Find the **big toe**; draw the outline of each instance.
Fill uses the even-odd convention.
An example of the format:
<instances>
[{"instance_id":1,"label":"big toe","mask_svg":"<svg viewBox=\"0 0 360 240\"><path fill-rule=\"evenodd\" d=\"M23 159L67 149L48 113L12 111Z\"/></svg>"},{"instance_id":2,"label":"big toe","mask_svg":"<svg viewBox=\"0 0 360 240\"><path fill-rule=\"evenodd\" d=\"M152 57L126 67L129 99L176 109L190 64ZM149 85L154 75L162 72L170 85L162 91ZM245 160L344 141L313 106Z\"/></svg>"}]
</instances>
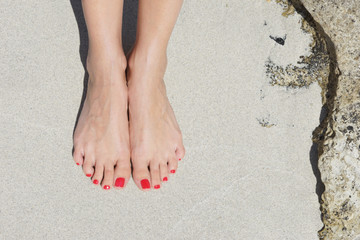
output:
<instances>
[{"instance_id":1,"label":"big toe","mask_svg":"<svg viewBox=\"0 0 360 240\"><path fill-rule=\"evenodd\" d=\"M131 173L130 159L129 158L125 158L117 161L114 173L114 177L113 184L115 188L121 188L125 187L130 177Z\"/></svg>"},{"instance_id":2,"label":"big toe","mask_svg":"<svg viewBox=\"0 0 360 240\"><path fill-rule=\"evenodd\" d=\"M151 186L150 181L150 175L147 163L146 161L140 161L139 160L140 164L133 164L133 178L135 183L139 188L140 189L145 191L150 189Z\"/></svg>"}]
</instances>

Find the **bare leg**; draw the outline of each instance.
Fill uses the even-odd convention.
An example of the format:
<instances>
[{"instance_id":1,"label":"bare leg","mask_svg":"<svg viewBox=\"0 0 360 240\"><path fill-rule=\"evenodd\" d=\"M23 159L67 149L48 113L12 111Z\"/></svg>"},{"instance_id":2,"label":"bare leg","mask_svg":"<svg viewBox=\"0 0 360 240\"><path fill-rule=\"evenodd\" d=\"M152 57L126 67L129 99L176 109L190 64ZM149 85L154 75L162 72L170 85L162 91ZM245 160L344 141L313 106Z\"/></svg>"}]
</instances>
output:
<instances>
[{"instance_id":1,"label":"bare leg","mask_svg":"<svg viewBox=\"0 0 360 240\"><path fill-rule=\"evenodd\" d=\"M126 61L121 45L121 33L123 0L83 0L82 2L87 26L89 34L89 50L87 62L87 69L89 73L89 80L87 94L84 104L74 136L74 159L77 164L83 166L83 170L86 176L92 178L94 184L100 183L104 189L110 189L110 186L123 187L127 182L131 174L130 164L129 137L127 111L127 91L125 75Z\"/></svg>"},{"instance_id":2,"label":"bare leg","mask_svg":"<svg viewBox=\"0 0 360 240\"><path fill-rule=\"evenodd\" d=\"M182 4L182 0L139 0L139 6L137 36L136 42L132 52L129 57L129 63L127 79L128 83L130 123L130 135L131 159L133 166L133 177L135 182L139 188L145 190L151 187L156 188L160 188L161 182L166 181L169 173L175 173L178 165L178 161L184 156L185 150L182 141L182 136L174 114L166 95L166 90L163 78L166 68L166 51L168 42Z\"/></svg>"}]
</instances>

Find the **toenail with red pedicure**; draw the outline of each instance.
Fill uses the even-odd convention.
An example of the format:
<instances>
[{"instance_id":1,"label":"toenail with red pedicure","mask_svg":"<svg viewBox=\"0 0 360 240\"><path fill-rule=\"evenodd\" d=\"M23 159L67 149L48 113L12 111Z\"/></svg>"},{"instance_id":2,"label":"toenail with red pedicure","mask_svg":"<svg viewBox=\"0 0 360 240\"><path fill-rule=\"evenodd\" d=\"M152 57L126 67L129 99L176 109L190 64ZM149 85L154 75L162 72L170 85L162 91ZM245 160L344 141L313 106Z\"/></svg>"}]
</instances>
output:
<instances>
[{"instance_id":1,"label":"toenail with red pedicure","mask_svg":"<svg viewBox=\"0 0 360 240\"><path fill-rule=\"evenodd\" d=\"M103 189L108 190L110 189L110 186L108 185L104 185Z\"/></svg>"},{"instance_id":2,"label":"toenail with red pedicure","mask_svg":"<svg viewBox=\"0 0 360 240\"><path fill-rule=\"evenodd\" d=\"M141 187L144 189L149 189L150 187L150 183L148 179L145 179L141 180L140 184L141 182Z\"/></svg>"},{"instance_id":3,"label":"toenail with red pedicure","mask_svg":"<svg viewBox=\"0 0 360 240\"><path fill-rule=\"evenodd\" d=\"M97 185L99 182L96 178L94 181L93 179L93 184Z\"/></svg>"},{"instance_id":4,"label":"toenail with red pedicure","mask_svg":"<svg viewBox=\"0 0 360 240\"><path fill-rule=\"evenodd\" d=\"M170 173L175 173L176 171L175 170L171 170Z\"/></svg>"},{"instance_id":5,"label":"toenail with red pedicure","mask_svg":"<svg viewBox=\"0 0 360 240\"><path fill-rule=\"evenodd\" d=\"M155 185L154 187L155 189L159 189L160 187L160 185Z\"/></svg>"},{"instance_id":6,"label":"toenail with red pedicure","mask_svg":"<svg viewBox=\"0 0 360 240\"><path fill-rule=\"evenodd\" d=\"M76 165L80 165L80 163L76 163Z\"/></svg>"},{"instance_id":7,"label":"toenail with red pedicure","mask_svg":"<svg viewBox=\"0 0 360 240\"><path fill-rule=\"evenodd\" d=\"M168 179L169 178L165 177L164 176L163 181L168 181Z\"/></svg>"},{"instance_id":8,"label":"toenail with red pedicure","mask_svg":"<svg viewBox=\"0 0 360 240\"><path fill-rule=\"evenodd\" d=\"M86 174L87 177L91 177L91 174Z\"/></svg>"},{"instance_id":9,"label":"toenail with red pedicure","mask_svg":"<svg viewBox=\"0 0 360 240\"><path fill-rule=\"evenodd\" d=\"M179 161L181 161L181 158L179 158Z\"/></svg>"},{"instance_id":10,"label":"toenail with red pedicure","mask_svg":"<svg viewBox=\"0 0 360 240\"><path fill-rule=\"evenodd\" d=\"M117 178L115 182L115 186L118 187L123 187L125 182L125 179L123 178Z\"/></svg>"}]
</instances>

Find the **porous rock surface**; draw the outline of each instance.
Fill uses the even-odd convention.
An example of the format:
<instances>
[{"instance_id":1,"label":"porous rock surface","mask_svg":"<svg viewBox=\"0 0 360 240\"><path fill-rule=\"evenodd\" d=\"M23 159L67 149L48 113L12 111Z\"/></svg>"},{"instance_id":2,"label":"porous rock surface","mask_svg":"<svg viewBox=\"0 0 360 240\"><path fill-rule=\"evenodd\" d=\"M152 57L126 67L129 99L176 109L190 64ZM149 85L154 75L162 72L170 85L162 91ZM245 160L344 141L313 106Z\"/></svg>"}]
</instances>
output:
<instances>
[{"instance_id":1,"label":"porous rock surface","mask_svg":"<svg viewBox=\"0 0 360 240\"><path fill-rule=\"evenodd\" d=\"M326 35L333 46L332 69L330 73L325 106L329 112L321 125L314 133L314 139L319 143L319 169L321 173L321 178L325 186L325 190L322 196L321 208L324 227L319 232L319 239L360 239L360 161L359 154L360 142L360 0L301 0L303 5L319 25L320 30ZM299 6L299 2L293 1L295 5Z\"/></svg>"},{"instance_id":2,"label":"porous rock surface","mask_svg":"<svg viewBox=\"0 0 360 240\"><path fill-rule=\"evenodd\" d=\"M322 34L317 31L313 23L301 15L301 29L306 33L311 34L312 43L310 44L311 54L307 56L301 56L301 60L297 62L297 65L289 64L286 67L275 64L270 58L266 64L266 72L272 86L279 86L296 89L305 87L308 88L312 83L316 82L322 87L322 99L324 104L326 98L325 95L327 91L328 78L330 70L330 58L327 47L326 41L322 35ZM301 12L296 13L296 10L292 2L285 0L276 0L276 2L282 6L285 11L281 14L285 17L295 14L301 14Z\"/></svg>"}]
</instances>

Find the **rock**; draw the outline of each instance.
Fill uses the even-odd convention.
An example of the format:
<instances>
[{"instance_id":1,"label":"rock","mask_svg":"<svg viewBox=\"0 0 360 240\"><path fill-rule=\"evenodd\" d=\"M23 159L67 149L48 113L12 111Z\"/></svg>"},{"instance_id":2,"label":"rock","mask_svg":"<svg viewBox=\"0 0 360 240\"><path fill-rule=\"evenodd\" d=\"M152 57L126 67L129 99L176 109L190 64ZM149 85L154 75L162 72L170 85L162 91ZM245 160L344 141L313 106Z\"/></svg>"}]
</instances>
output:
<instances>
[{"instance_id":1,"label":"rock","mask_svg":"<svg viewBox=\"0 0 360 240\"><path fill-rule=\"evenodd\" d=\"M296 9L304 14L310 14L318 24L317 31L326 36L332 62L330 69L329 79L326 89L326 97L324 105L329 113L314 133L314 140L319 144L319 169L321 173L321 178L326 188L322 196L321 210L324 227L319 232L319 239L356 239L360 234L360 163L359 159L360 137L360 39L360 1L356 0L301 0L302 4L296 0L292 2Z\"/></svg>"},{"instance_id":2,"label":"rock","mask_svg":"<svg viewBox=\"0 0 360 240\"><path fill-rule=\"evenodd\" d=\"M270 58L267 62L266 67L266 72L270 80L271 85L283 86L289 88L296 88L309 87L312 83L316 82L321 86L323 103L325 102L326 87L328 83L328 78L330 70L330 61L326 42L323 36L312 26L312 22L307 21L305 18L301 18L301 29L305 32L311 34L312 43L310 44L311 54L307 56L302 56L301 61L297 61L297 65L289 64L285 66L281 66L275 63ZM295 9L293 5L286 0L276 0L276 2L284 8L283 16L286 17L295 13ZM281 45L285 45L286 35L283 38L270 36L274 41Z\"/></svg>"}]
</instances>

